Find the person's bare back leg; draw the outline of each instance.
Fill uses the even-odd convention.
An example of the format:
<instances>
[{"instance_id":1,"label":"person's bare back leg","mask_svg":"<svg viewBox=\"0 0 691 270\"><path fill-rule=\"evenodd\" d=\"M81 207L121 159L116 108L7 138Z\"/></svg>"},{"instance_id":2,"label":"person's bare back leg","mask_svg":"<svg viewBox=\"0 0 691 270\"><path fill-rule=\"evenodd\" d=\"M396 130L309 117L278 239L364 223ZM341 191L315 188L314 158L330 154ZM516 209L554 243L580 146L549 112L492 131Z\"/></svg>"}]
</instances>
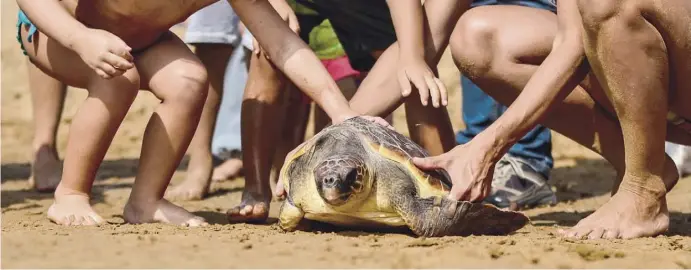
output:
<instances>
[{"instance_id":1,"label":"person's bare back leg","mask_svg":"<svg viewBox=\"0 0 691 270\"><path fill-rule=\"evenodd\" d=\"M245 185L240 204L228 210L227 215L230 222L264 222L268 217L270 202L272 198L270 183L270 174L272 166L273 154L278 144L280 131L282 130L282 116L281 91L286 84L286 79L276 67L262 54L251 54L249 72L242 105L242 136L243 162L245 173Z\"/></svg>"},{"instance_id":2,"label":"person's bare back leg","mask_svg":"<svg viewBox=\"0 0 691 270\"><path fill-rule=\"evenodd\" d=\"M181 40L169 31L163 36L159 42L135 57L135 63L141 76L143 86L147 86L161 101L146 126L138 169L133 188L123 214L125 221L132 224L158 222L186 226L202 226L207 224L204 219L193 214L182 208L171 203L163 198L165 191L193 136L202 112L208 89L207 72L203 65Z\"/></svg>"},{"instance_id":3,"label":"person's bare back leg","mask_svg":"<svg viewBox=\"0 0 691 270\"><path fill-rule=\"evenodd\" d=\"M217 117L223 92L223 84L226 67L233 51L233 46L226 44L196 44L196 54L207 69L209 82L209 90L201 117L188 151L190 156L186 179L183 182L169 190L166 194L166 198L186 200L198 200L203 198L207 195L211 180L211 176L213 169L213 159L211 151L211 145Z\"/></svg>"},{"instance_id":4,"label":"person's bare back leg","mask_svg":"<svg viewBox=\"0 0 691 270\"><path fill-rule=\"evenodd\" d=\"M60 181L62 170L62 165L56 147L56 142L57 132L64 102L66 91L66 85L44 73L30 62L27 63L28 69L29 85L32 98L32 105L34 124L34 132L32 148L30 185L36 190L40 192L52 192L57 186Z\"/></svg>"},{"instance_id":5,"label":"person's bare back leg","mask_svg":"<svg viewBox=\"0 0 691 270\"><path fill-rule=\"evenodd\" d=\"M667 126L666 115L668 108L669 74L667 49L661 35L649 21L644 17L642 7L644 1L579 1L579 9L583 19L586 53L595 75L604 87L604 93L613 105L623 133L624 155L626 167L618 192L603 206L572 228L562 232L566 236L572 237L607 238L630 238L654 236L668 230L669 218L665 197L667 189L663 180L666 168L664 148Z\"/></svg>"},{"instance_id":6,"label":"person's bare back leg","mask_svg":"<svg viewBox=\"0 0 691 270\"><path fill-rule=\"evenodd\" d=\"M98 168L101 163L117 129L134 99L139 89L139 77L136 69L129 70L122 75L108 80L103 79L83 63L78 55L46 36L38 33L33 38L33 42L27 42L27 28L23 27L21 31L23 43L32 62L45 73L69 85L87 89L90 93L74 117L70 129L61 180L55 191L55 202L48 208L47 217L52 221L61 225L95 225L105 222L92 208L89 201L91 188Z\"/></svg>"}]
</instances>

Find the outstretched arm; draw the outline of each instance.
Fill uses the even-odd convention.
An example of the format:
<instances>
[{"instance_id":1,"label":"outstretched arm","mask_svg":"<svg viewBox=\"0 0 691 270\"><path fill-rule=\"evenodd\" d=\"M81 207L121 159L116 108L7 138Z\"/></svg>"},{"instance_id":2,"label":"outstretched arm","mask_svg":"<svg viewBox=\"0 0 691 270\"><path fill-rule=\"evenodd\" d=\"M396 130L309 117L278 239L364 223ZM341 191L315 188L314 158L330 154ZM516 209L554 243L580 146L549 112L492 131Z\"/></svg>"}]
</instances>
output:
<instances>
[{"instance_id":1,"label":"outstretched arm","mask_svg":"<svg viewBox=\"0 0 691 270\"><path fill-rule=\"evenodd\" d=\"M300 89L316 102L329 116L336 124L357 115L349 106L348 102L342 94L339 88L312 50L295 34L276 12L267 0L228 0L244 24L252 33L262 47L268 54L272 62Z\"/></svg>"},{"instance_id":2,"label":"outstretched arm","mask_svg":"<svg viewBox=\"0 0 691 270\"><path fill-rule=\"evenodd\" d=\"M427 105L429 99L431 98L434 107L439 107L440 103L444 106L448 104L446 89L443 83L434 74L425 61L425 40L423 26L425 25L422 5L420 0L387 0L399 45L400 46L399 55L398 81L400 85L403 96L408 96L411 92L411 83L419 90L422 105Z\"/></svg>"},{"instance_id":3,"label":"outstretched arm","mask_svg":"<svg viewBox=\"0 0 691 270\"><path fill-rule=\"evenodd\" d=\"M494 142L494 160L498 160L515 143L538 124L545 115L556 103L564 100L586 76L588 72L588 67L582 42L582 28L581 19L575 1L559 1L558 8L559 24L552 51L530 79L522 92L502 116L492 125L478 136L477 140L486 143Z\"/></svg>"},{"instance_id":4,"label":"outstretched arm","mask_svg":"<svg viewBox=\"0 0 691 270\"><path fill-rule=\"evenodd\" d=\"M503 115L489 127L473 139L470 143L460 146L442 155L425 159L414 159L415 164L423 168L445 168L452 178L454 186L450 195L452 199L479 201L488 195L491 189L491 184L494 165L510 147L530 130L536 126L553 105L563 100L587 74L587 65L582 44L582 28L580 15L574 1L560 1L558 5L559 27L552 51L540 66L531 78L523 91Z\"/></svg>"}]
</instances>

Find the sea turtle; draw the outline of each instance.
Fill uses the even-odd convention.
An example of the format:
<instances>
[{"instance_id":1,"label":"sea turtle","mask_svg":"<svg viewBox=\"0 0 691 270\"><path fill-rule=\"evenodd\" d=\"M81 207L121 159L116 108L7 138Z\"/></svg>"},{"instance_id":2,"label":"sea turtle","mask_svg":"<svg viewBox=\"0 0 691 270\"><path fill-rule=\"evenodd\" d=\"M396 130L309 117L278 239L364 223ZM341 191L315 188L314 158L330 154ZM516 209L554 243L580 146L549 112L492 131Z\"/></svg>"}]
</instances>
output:
<instances>
[{"instance_id":1,"label":"sea turtle","mask_svg":"<svg viewBox=\"0 0 691 270\"><path fill-rule=\"evenodd\" d=\"M453 235L507 234L519 229L529 222L528 218L519 212L505 211L487 204L451 200L447 197L451 184L450 178L444 170L422 171L411 162L411 157L427 157L427 152L408 138L379 124L359 117L355 117L336 125L330 126L314 136L288 155L280 173L287 195L279 213L279 226L286 231L295 230L302 219L313 220L350 228L378 228L407 227L417 235L429 237Z\"/></svg>"}]
</instances>

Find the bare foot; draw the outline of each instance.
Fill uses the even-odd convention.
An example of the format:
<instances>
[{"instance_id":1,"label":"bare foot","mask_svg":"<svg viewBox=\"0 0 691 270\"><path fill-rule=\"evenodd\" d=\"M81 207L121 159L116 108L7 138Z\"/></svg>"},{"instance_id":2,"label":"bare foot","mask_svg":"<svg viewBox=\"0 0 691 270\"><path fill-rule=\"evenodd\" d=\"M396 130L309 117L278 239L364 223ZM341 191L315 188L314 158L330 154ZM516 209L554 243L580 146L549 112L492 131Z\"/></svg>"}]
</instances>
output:
<instances>
[{"instance_id":1,"label":"bare foot","mask_svg":"<svg viewBox=\"0 0 691 270\"><path fill-rule=\"evenodd\" d=\"M191 159L187 171L186 179L178 185L167 190L165 197L171 200L200 200L207 196L211 180L212 160L210 153L208 156L204 156L200 155Z\"/></svg>"},{"instance_id":2,"label":"bare foot","mask_svg":"<svg viewBox=\"0 0 691 270\"><path fill-rule=\"evenodd\" d=\"M242 199L240 205L234 207L227 211L228 220L232 223L244 222L245 223L264 223L268 217L269 211L269 206L271 199L271 194L270 190L259 194L253 194L248 191L246 187L242 195Z\"/></svg>"},{"instance_id":3,"label":"bare foot","mask_svg":"<svg viewBox=\"0 0 691 270\"><path fill-rule=\"evenodd\" d=\"M47 146L43 146L37 151L35 153L31 169L31 175L29 179L29 183L36 191L43 192L51 192L55 190L61 180L62 168L62 164L57 155L56 151Z\"/></svg>"},{"instance_id":4,"label":"bare foot","mask_svg":"<svg viewBox=\"0 0 691 270\"><path fill-rule=\"evenodd\" d=\"M150 203L135 203L129 200L125 207L123 215L125 221L132 224L153 223L163 223L191 227L205 226L209 224L201 217L194 215L183 208L173 204L165 199L162 199L158 201Z\"/></svg>"},{"instance_id":5,"label":"bare foot","mask_svg":"<svg viewBox=\"0 0 691 270\"><path fill-rule=\"evenodd\" d=\"M176 186L168 190L165 195L166 198L172 200L200 200L207 196L210 184L209 173L211 172L207 171L194 170L196 171L188 171L187 177L183 182Z\"/></svg>"},{"instance_id":6,"label":"bare foot","mask_svg":"<svg viewBox=\"0 0 691 270\"><path fill-rule=\"evenodd\" d=\"M599 239L603 238L608 239L621 238L626 239L655 236L665 232L669 226L669 215L664 194L665 188L661 179L655 179L635 180L625 177L617 193L604 205L595 212L581 221L571 229L565 230L560 230L561 236L576 238Z\"/></svg>"},{"instance_id":7,"label":"bare foot","mask_svg":"<svg viewBox=\"0 0 691 270\"><path fill-rule=\"evenodd\" d=\"M53 222L60 225L75 225L73 226L82 225L99 225L104 223L104 221L92 208L89 202L89 196L79 194L67 195L61 195L55 194L55 201L49 208L47 212L48 218Z\"/></svg>"},{"instance_id":8,"label":"bare foot","mask_svg":"<svg viewBox=\"0 0 691 270\"><path fill-rule=\"evenodd\" d=\"M225 161L213 169L212 177L212 181L216 182L231 179L240 175L243 168L243 160L236 158L225 160Z\"/></svg>"}]
</instances>

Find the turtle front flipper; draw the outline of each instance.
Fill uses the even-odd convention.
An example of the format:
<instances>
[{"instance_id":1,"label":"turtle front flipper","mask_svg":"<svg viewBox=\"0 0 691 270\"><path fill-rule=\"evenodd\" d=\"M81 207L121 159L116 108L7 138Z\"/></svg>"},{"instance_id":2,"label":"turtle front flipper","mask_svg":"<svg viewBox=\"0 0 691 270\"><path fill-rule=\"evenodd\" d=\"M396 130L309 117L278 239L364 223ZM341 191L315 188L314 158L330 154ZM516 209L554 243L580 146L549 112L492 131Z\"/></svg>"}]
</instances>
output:
<instances>
[{"instance_id":1,"label":"turtle front flipper","mask_svg":"<svg viewBox=\"0 0 691 270\"><path fill-rule=\"evenodd\" d=\"M504 211L490 205L451 200L444 196L435 196L428 198L419 198L409 197L398 206L400 214L406 222L411 230L418 235L428 237L451 236L484 235L505 235L520 229L528 223L529 219L523 214L518 212Z\"/></svg>"},{"instance_id":2,"label":"turtle front flipper","mask_svg":"<svg viewBox=\"0 0 691 270\"><path fill-rule=\"evenodd\" d=\"M303 219L305 214L301 209L294 205L288 200L285 200L282 205L279 214L279 227L286 231L293 231L297 229L299 224Z\"/></svg>"}]
</instances>

